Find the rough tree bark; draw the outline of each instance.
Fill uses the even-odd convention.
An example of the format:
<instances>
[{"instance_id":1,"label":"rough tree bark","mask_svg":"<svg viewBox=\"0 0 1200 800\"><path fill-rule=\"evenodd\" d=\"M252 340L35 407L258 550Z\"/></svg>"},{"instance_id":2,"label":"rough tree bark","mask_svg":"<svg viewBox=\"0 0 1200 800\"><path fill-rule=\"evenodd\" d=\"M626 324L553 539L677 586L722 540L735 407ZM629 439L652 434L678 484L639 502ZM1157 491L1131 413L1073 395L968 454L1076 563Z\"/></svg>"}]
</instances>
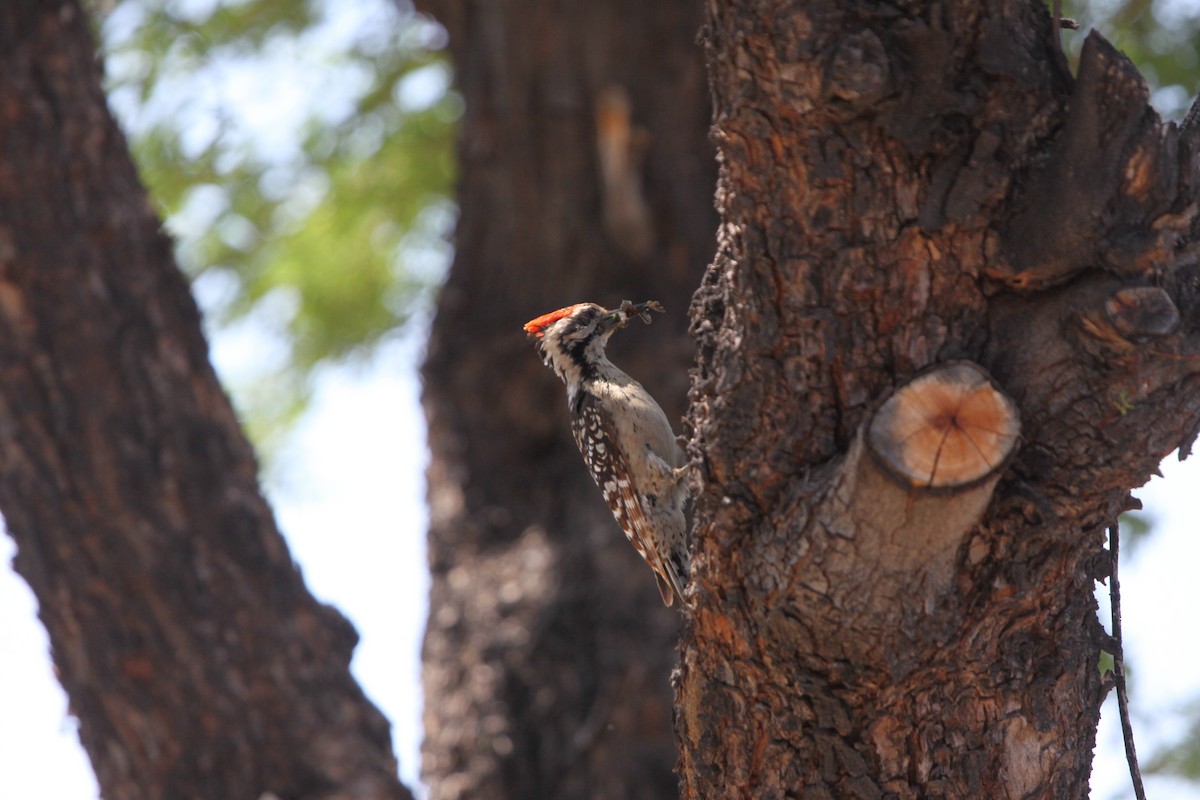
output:
<instances>
[{"instance_id":1,"label":"rough tree bark","mask_svg":"<svg viewBox=\"0 0 1200 800\"><path fill-rule=\"evenodd\" d=\"M527 0L499 3L429 0L419 4L445 24L466 109L459 152L462 173L455 263L440 298L424 372L431 461L429 470L431 606L425 646L426 736L423 769L434 798L661 798L677 796L669 679L678 627L678 613L662 608L652 575L628 545L587 473L568 431L564 387L539 361L521 329L526 320L572 302L658 299L670 312L649 329L632 330L614 340L613 358L650 388L676 420L682 412L693 348L686 333L688 300L711 256L716 220L711 197L717 174L707 132L710 116L702 56L694 41L702 16L698 3L631 0L546 4Z\"/></svg>"},{"instance_id":2,"label":"rough tree bark","mask_svg":"<svg viewBox=\"0 0 1200 800\"><path fill-rule=\"evenodd\" d=\"M176 798L409 798L399 784L386 721L362 694L347 670L356 635L344 618L309 595L258 489L256 459L209 364L196 308L131 162L124 139L106 110L94 45L78 3L68 0L10 0L0 5L0 432L0 508L19 549L14 564L37 596L58 671L104 796L110 800Z\"/></svg>"},{"instance_id":3,"label":"rough tree bark","mask_svg":"<svg viewBox=\"0 0 1200 800\"><path fill-rule=\"evenodd\" d=\"M1200 125L1167 126L1147 106L1147 90L1136 69L1097 34L1088 36L1076 78L1061 57L1044 3L1020 0L877 3L709 1L706 38L721 170L719 251L692 308L700 349L692 409L694 457L703 458L691 602L677 687L685 798L1085 798L1103 684L1096 665L1105 638L1096 616L1092 582L1104 576L1104 532L1167 453L1194 440L1200 419L1200 280L1196 246ZM857 490L879 405L918 372L952 361L977 363L1016 404L1023 438L984 511L962 520L963 503L978 501L978 489L904 487L912 502L880 520L872 493Z\"/></svg>"}]
</instances>

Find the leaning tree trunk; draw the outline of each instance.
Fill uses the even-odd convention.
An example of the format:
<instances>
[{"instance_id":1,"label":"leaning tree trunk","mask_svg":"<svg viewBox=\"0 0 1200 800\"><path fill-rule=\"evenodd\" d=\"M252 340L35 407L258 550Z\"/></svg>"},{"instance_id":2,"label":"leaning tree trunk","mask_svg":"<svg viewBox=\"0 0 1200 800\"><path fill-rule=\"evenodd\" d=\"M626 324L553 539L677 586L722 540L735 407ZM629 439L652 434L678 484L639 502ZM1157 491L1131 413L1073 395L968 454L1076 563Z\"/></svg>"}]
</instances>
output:
<instances>
[{"instance_id":1,"label":"leaning tree trunk","mask_svg":"<svg viewBox=\"0 0 1200 800\"><path fill-rule=\"evenodd\" d=\"M36 595L56 665L104 796L110 800L177 798L409 798L397 779L387 722L362 694L347 670L356 635L344 618L309 595L258 489L256 459L209 364L196 307L134 170L123 138L106 110L95 49L81 10L74 0L8 0L0 5L0 431L0 508L19 549L14 564Z\"/></svg>"},{"instance_id":2,"label":"leaning tree trunk","mask_svg":"<svg viewBox=\"0 0 1200 800\"><path fill-rule=\"evenodd\" d=\"M716 219L711 200L717 174L707 136L710 114L701 53L694 43L702 15L699 4L640 0L476 3L429 0L421 4L446 25L465 107L459 153L462 173L455 263L440 298L424 370L431 462L429 470L431 605L425 645L426 735L423 770L435 798L661 798L677 796L669 674L674 662L678 615L662 607L651 572L639 561L604 504L569 436L564 388L541 363L521 330L525 320L576 301L662 300L670 313L652 328L631 331L614 341L614 359L646 384L676 420L681 415L693 349L687 334L686 304L712 253Z\"/></svg>"},{"instance_id":3,"label":"leaning tree trunk","mask_svg":"<svg viewBox=\"0 0 1200 800\"><path fill-rule=\"evenodd\" d=\"M692 308L701 351L693 405L694 455L704 457L690 619L684 633L678 723L686 798L1085 797L1103 685L1096 663L1105 639L1097 620L1092 581L1105 575L1104 533L1165 455L1194 438L1200 418L1200 324L1196 246L1200 126L1164 125L1146 105L1147 89L1133 66L1095 33L1086 40L1077 77L1070 77L1044 4L1035 0L907 4L712 0L706 40L721 164L719 253ZM987 463L961 481L941 480L952 451ZM1011 463L1004 460L1018 426L1021 443Z\"/></svg>"}]
</instances>

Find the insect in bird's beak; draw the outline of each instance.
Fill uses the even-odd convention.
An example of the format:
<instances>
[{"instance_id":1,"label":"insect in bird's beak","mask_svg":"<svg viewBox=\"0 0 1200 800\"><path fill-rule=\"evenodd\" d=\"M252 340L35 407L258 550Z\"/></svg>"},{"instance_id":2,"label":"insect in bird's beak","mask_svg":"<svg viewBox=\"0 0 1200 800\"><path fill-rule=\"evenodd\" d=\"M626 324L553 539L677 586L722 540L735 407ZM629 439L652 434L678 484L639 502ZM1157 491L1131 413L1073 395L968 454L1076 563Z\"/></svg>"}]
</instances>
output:
<instances>
[{"instance_id":1,"label":"insect in bird's beak","mask_svg":"<svg viewBox=\"0 0 1200 800\"><path fill-rule=\"evenodd\" d=\"M623 301L619 310L625 314L626 319L636 316L649 326L652 320L650 312L665 313L663 306L657 301L650 300L642 303L634 304L628 301Z\"/></svg>"},{"instance_id":2,"label":"insect in bird's beak","mask_svg":"<svg viewBox=\"0 0 1200 800\"><path fill-rule=\"evenodd\" d=\"M650 324L652 320L650 312L666 313L664 307L658 302L652 300L636 304L624 299L618 308L611 311L605 319L605 328L624 327L630 319L635 318L641 319L645 324Z\"/></svg>"}]
</instances>

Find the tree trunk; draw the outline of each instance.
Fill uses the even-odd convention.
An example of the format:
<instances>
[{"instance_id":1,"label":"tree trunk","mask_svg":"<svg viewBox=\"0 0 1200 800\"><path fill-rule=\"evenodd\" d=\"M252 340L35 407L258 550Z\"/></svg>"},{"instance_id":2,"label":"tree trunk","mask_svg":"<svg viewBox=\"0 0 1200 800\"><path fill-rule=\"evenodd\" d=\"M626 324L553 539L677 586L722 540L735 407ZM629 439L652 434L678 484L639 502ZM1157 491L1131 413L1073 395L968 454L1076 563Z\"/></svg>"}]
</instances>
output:
<instances>
[{"instance_id":1,"label":"tree trunk","mask_svg":"<svg viewBox=\"0 0 1200 800\"><path fill-rule=\"evenodd\" d=\"M1070 77L1044 3L961 1L909 4L712 0L706 40L721 164L719 253L692 307L700 353L692 403L693 457L703 457L691 609L684 633L677 718L685 798L1086 797L1103 683L1096 664L1106 640L1097 618L1092 583L1105 575L1104 532L1167 453L1193 440L1200 420L1200 284L1195 247L1199 126L1164 125L1146 105L1148 91L1134 68L1096 33L1086 41L1077 78ZM880 419L913 377L951 362L973 364L1002 411L1007 394L1020 417L1021 445L1012 463L995 462L984 481L952 486L904 479L873 452ZM954 410L941 420L966 429Z\"/></svg>"},{"instance_id":2,"label":"tree trunk","mask_svg":"<svg viewBox=\"0 0 1200 800\"><path fill-rule=\"evenodd\" d=\"M56 664L105 798L402 798L386 721L364 697L347 672L356 634L342 616L310 597L258 489L256 460L209 364L197 311L130 161L125 142L106 109L94 44L76 1L10 0L0 6L0 428L0 506L19 551L14 565L36 593Z\"/></svg>"},{"instance_id":3,"label":"tree trunk","mask_svg":"<svg viewBox=\"0 0 1200 800\"><path fill-rule=\"evenodd\" d=\"M706 135L710 117L702 58L695 41L701 17L699 4L671 2L472 3L430 0L422 5L446 25L465 107L459 151L462 172L455 262L439 301L423 377L432 458L429 470L431 606L425 645L426 733L423 770L435 798L660 798L677 796L669 679L678 627L677 612L662 608L652 574L633 552L605 505L569 435L564 386L541 363L521 329L525 320L576 301L661 300L670 312L651 328L632 330L614 342L613 359L646 384L673 419L682 413L692 352L685 306L710 257L716 222L711 200L716 174Z\"/></svg>"}]
</instances>

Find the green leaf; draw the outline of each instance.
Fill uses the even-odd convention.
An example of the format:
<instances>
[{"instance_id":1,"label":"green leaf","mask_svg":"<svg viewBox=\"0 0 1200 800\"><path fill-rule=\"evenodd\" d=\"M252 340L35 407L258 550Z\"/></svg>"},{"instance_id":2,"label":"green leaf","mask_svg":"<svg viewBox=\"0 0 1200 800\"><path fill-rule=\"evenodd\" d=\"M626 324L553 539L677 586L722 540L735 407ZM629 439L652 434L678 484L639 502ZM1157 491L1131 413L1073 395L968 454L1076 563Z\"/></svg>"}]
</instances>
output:
<instances>
[{"instance_id":1,"label":"green leaf","mask_svg":"<svg viewBox=\"0 0 1200 800\"><path fill-rule=\"evenodd\" d=\"M195 277L220 272L225 289L205 310L218 327L253 319L287 343L284 363L264 370L261 386L241 385L234 388L250 429L266 435L294 420L306 403L313 371L323 364L370 357L376 346L404 325L442 277L429 263L444 261L453 212L454 138L462 102L452 90L442 31L430 21L387 0L346 5L333 2L126 0L94 3L108 60L110 101L125 122L140 172L176 240L179 263ZM297 94L303 103L280 123L264 125L261 117Z\"/></svg>"}]
</instances>

